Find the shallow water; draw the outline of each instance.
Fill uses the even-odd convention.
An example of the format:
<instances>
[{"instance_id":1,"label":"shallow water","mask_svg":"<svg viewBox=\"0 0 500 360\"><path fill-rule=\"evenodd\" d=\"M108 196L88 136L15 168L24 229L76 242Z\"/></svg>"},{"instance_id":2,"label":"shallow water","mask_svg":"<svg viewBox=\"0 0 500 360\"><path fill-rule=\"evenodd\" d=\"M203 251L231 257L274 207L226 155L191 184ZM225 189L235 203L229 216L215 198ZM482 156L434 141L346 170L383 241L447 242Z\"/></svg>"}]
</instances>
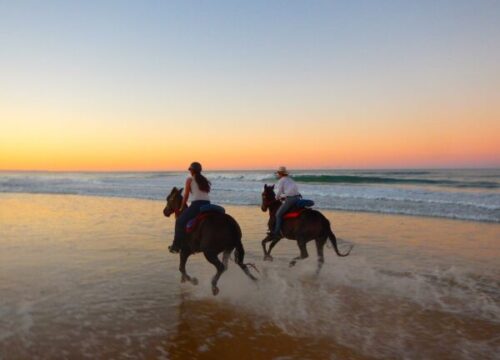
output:
<instances>
[{"instance_id":1,"label":"shallow water","mask_svg":"<svg viewBox=\"0 0 500 360\"><path fill-rule=\"evenodd\" d=\"M187 271L199 279L199 285L179 284L178 258L166 251L172 237L173 220L162 217L163 203L154 201L61 195L1 194L0 202L0 358L40 358L111 357L160 358L318 358L358 359L373 358L493 359L500 349L500 224L401 216L326 211L343 248L348 243L356 246L348 258L337 258L332 249L326 249L326 263L319 277L313 276L316 265L314 244L308 244L310 257L289 270L288 261L299 253L295 242L284 240L273 249L274 262L262 262L260 242L265 231L266 215L257 207L226 207L242 226L247 261L258 266L260 280L257 287L233 263L220 279L220 296L212 297L209 282L214 270L201 255L191 256Z\"/></svg>"}]
</instances>

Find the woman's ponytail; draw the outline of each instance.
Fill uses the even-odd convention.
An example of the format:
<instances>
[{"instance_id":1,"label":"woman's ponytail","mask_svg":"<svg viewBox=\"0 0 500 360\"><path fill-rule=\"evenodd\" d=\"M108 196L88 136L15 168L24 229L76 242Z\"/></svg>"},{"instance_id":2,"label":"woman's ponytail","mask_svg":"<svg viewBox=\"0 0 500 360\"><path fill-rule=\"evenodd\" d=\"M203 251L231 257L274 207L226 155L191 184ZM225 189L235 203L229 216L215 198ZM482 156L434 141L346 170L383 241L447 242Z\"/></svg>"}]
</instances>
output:
<instances>
[{"instance_id":1,"label":"woman's ponytail","mask_svg":"<svg viewBox=\"0 0 500 360\"><path fill-rule=\"evenodd\" d=\"M205 176L198 172L197 171L194 175L194 178L197 183L199 188L201 191L209 193L211 189L211 184Z\"/></svg>"}]
</instances>

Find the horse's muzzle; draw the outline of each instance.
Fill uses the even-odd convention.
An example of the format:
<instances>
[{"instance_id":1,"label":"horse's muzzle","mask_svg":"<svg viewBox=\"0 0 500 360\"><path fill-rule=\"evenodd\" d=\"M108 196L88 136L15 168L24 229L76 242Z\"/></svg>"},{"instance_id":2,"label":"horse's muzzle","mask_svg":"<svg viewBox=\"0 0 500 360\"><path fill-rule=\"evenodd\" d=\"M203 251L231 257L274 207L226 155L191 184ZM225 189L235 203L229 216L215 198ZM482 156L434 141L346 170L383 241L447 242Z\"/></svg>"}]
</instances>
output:
<instances>
[{"instance_id":1,"label":"horse's muzzle","mask_svg":"<svg viewBox=\"0 0 500 360\"><path fill-rule=\"evenodd\" d=\"M169 217L174 211L165 207L163 211L163 213L165 217Z\"/></svg>"}]
</instances>

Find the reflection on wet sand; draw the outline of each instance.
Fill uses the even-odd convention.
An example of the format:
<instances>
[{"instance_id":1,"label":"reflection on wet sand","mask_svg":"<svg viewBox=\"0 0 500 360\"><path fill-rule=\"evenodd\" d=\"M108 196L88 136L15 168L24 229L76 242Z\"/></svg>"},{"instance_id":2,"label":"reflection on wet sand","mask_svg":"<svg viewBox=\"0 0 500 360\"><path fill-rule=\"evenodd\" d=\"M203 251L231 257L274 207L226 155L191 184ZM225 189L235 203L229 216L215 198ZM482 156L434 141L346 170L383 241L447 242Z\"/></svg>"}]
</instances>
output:
<instances>
[{"instance_id":1,"label":"reflection on wet sand","mask_svg":"<svg viewBox=\"0 0 500 360\"><path fill-rule=\"evenodd\" d=\"M337 344L327 337L321 336L308 336L301 337L287 334L281 329L265 319L257 319L253 316L242 311L238 311L232 305L219 302L211 299L205 300L193 299L188 292L182 292L180 296L177 329L169 338L168 354L171 359L203 358L208 359L257 359L287 358L304 359L327 359L332 357L342 359L370 359L350 349Z\"/></svg>"}]
</instances>

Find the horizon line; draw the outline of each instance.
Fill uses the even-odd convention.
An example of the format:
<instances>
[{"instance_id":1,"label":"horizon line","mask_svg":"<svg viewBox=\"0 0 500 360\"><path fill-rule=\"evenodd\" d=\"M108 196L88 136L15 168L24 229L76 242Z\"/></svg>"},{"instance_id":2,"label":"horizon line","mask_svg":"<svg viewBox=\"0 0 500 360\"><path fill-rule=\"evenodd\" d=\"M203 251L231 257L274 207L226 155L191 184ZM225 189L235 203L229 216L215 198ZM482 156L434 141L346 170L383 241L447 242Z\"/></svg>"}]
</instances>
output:
<instances>
[{"instance_id":1,"label":"horizon line","mask_svg":"<svg viewBox=\"0 0 500 360\"><path fill-rule=\"evenodd\" d=\"M500 165L494 166L477 166L449 167L445 166L441 167L362 167L358 168L336 167L312 168L298 168L290 169L291 172L296 171L367 171L400 170L495 170L500 169ZM9 172L32 173L141 173L164 172L187 172L187 169L178 169L136 170L66 170L52 170L44 169L40 170L26 169L0 169L0 171L5 173ZM218 169L202 170L205 172L226 172L230 171L251 172L251 171L264 172L268 171L273 172L277 169L273 168L264 168L232 169L228 168L226 169Z\"/></svg>"}]
</instances>

